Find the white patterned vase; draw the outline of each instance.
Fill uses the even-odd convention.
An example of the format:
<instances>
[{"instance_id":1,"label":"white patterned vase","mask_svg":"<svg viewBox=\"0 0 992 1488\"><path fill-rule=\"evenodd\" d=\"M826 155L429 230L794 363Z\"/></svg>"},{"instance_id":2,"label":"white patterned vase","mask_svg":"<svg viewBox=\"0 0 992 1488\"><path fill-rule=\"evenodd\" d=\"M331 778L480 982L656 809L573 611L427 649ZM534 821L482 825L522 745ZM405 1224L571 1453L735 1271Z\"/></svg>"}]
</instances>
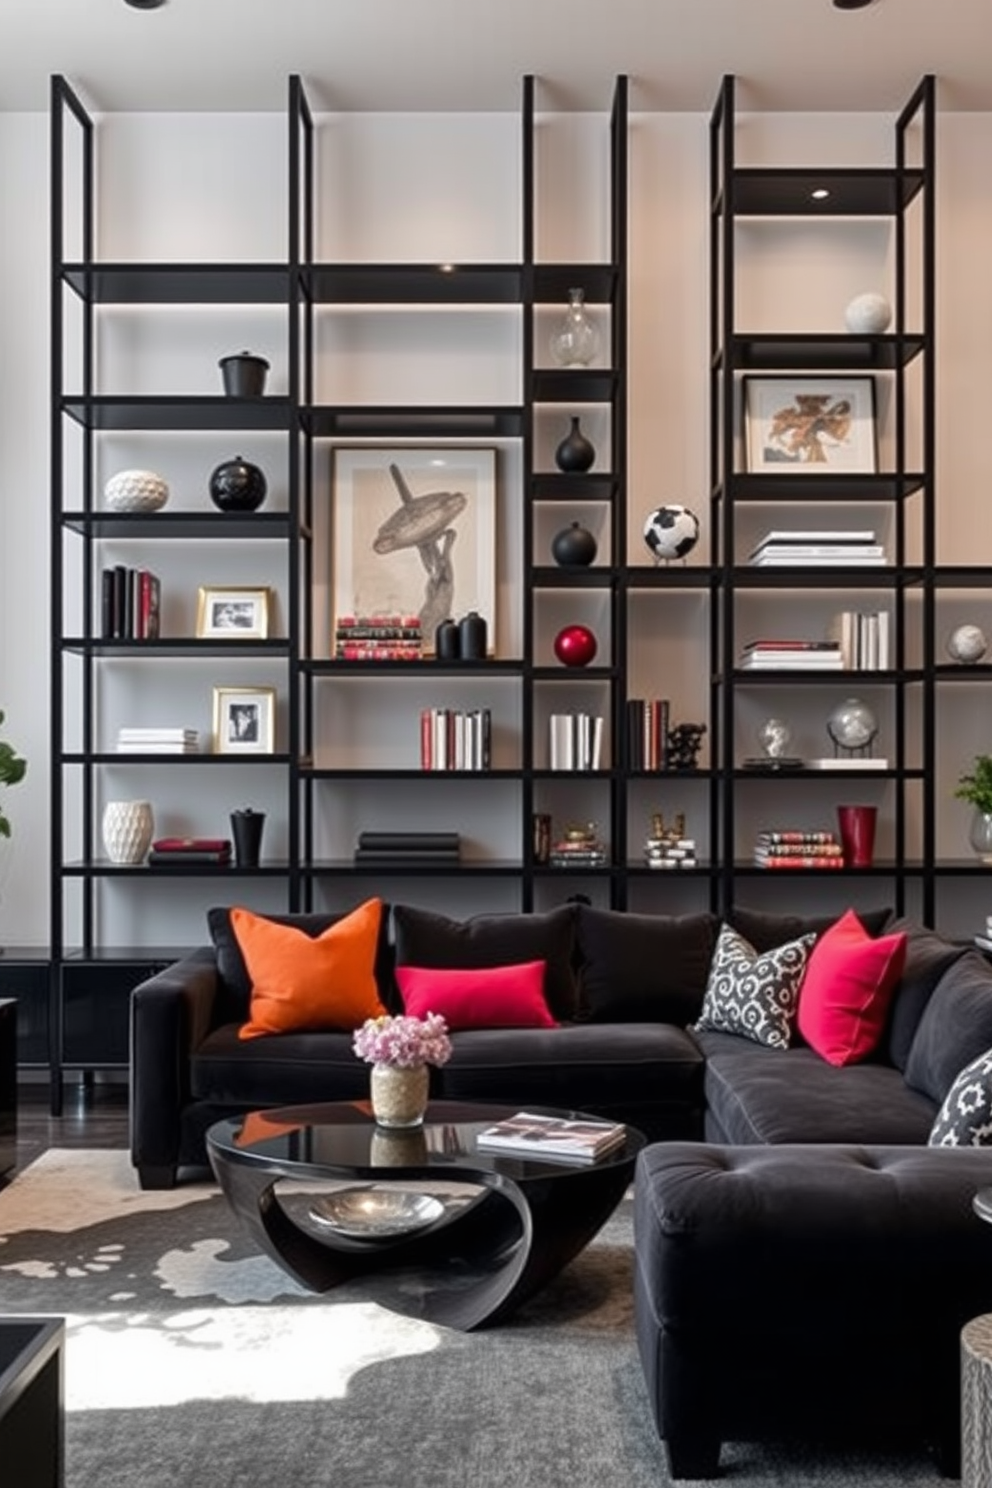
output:
<instances>
[{"instance_id":1,"label":"white patterned vase","mask_svg":"<svg viewBox=\"0 0 992 1488\"><path fill-rule=\"evenodd\" d=\"M378 1124L390 1128L412 1128L422 1124L428 1101L429 1083L429 1072L426 1064L412 1069L383 1064L374 1064L371 1070L370 1095L373 1113Z\"/></svg>"},{"instance_id":2,"label":"white patterned vase","mask_svg":"<svg viewBox=\"0 0 992 1488\"><path fill-rule=\"evenodd\" d=\"M105 804L102 821L102 836L107 855L111 862L122 864L136 864L143 861L152 841L154 826L154 818L151 804L146 801L110 801Z\"/></svg>"},{"instance_id":3,"label":"white patterned vase","mask_svg":"<svg viewBox=\"0 0 992 1488\"><path fill-rule=\"evenodd\" d=\"M165 479L151 471L139 469L127 469L118 472L107 481L104 488L104 495L107 507L112 510L128 512L151 512L159 510L168 502L169 487Z\"/></svg>"}]
</instances>

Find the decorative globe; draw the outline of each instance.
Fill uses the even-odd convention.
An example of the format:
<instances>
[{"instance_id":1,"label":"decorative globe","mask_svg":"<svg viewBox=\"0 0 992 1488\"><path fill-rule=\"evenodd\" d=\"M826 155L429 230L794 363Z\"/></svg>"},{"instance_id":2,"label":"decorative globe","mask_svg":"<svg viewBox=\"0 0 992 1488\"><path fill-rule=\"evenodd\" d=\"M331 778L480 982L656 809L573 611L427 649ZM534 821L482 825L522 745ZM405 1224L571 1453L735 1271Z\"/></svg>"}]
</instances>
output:
<instances>
[{"instance_id":1,"label":"decorative globe","mask_svg":"<svg viewBox=\"0 0 992 1488\"><path fill-rule=\"evenodd\" d=\"M947 652L954 661L964 664L973 664L981 660L987 649L987 639L981 628L973 624L965 624L956 628L949 637L946 644Z\"/></svg>"},{"instance_id":2,"label":"decorative globe","mask_svg":"<svg viewBox=\"0 0 992 1488\"><path fill-rule=\"evenodd\" d=\"M553 645L556 658L566 666L577 667L588 665L595 657L597 650L597 641L593 632L585 626L577 624L564 627L556 636Z\"/></svg>"},{"instance_id":3,"label":"decorative globe","mask_svg":"<svg viewBox=\"0 0 992 1488\"><path fill-rule=\"evenodd\" d=\"M687 507L680 505L666 505L653 510L646 519L643 530L644 540L657 561L669 561L683 558L692 550L699 538L700 528L698 519Z\"/></svg>"},{"instance_id":4,"label":"decorative globe","mask_svg":"<svg viewBox=\"0 0 992 1488\"><path fill-rule=\"evenodd\" d=\"M838 747L851 751L862 751L869 747L878 733L878 721L868 705L856 698L849 698L837 706L827 720L827 730L830 738Z\"/></svg>"},{"instance_id":5,"label":"decorative globe","mask_svg":"<svg viewBox=\"0 0 992 1488\"><path fill-rule=\"evenodd\" d=\"M111 510L125 512L153 512L165 506L169 496L169 487L165 479L151 471L139 469L124 469L109 478L104 487L104 495L107 507Z\"/></svg>"},{"instance_id":6,"label":"decorative globe","mask_svg":"<svg viewBox=\"0 0 992 1488\"><path fill-rule=\"evenodd\" d=\"M891 307L885 296L876 292L866 292L853 298L845 309L845 323L851 334L881 334L888 328L892 317Z\"/></svg>"}]
</instances>

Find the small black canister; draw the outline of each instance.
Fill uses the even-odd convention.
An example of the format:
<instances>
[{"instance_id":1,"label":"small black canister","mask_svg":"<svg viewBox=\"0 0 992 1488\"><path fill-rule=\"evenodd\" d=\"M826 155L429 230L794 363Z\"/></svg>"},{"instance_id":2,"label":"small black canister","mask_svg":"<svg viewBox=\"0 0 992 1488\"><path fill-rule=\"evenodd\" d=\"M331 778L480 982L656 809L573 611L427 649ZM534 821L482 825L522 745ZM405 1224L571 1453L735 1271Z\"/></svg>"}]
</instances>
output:
<instances>
[{"instance_id":1,"label":"small black canister","mask_svg":"<svg viewBox=\"0 0 992 1488\"><path fill-rule=\"evenodd\" d=\"M449 617L442 621L438 626L435 633L435 656L438 661L451 661L458 660L461 656L459 626Z\"/></svg>"},{"instance_id":2,"label":"small black canister","mask_svg":"<svg viewBox=\"0 0 992 1488\"><path fill-rule=\"evenodd\" d=\"M484 660L487 653L487 627L485 618L473 611L462 618L458 626L460 656L462 660Z\"/></svg>"}]
</instances>

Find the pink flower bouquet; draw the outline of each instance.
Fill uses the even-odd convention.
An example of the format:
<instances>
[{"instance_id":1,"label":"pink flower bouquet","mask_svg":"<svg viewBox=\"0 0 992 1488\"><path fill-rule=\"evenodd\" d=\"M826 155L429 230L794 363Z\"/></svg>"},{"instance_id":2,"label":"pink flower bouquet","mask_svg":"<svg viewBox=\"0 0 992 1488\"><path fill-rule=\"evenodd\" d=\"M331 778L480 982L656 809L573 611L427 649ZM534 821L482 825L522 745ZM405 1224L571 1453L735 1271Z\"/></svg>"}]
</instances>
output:
<instances>
[{"instance_id":1,"label":"pink flower bouquet","mask_svg":"<svg viewBox=\"0 0 992 1488\"><path fill-rule=\"evenodd\" d=\"M440 1014L429 1013L422 1019L410 1016L383 1016L367 1020L353 1034L353 1049L358 1056L370 1064L409 1069L429 1064L439 1066L447 1061L452 1051L444 1018Z\"/></svg>"}]
</instances>

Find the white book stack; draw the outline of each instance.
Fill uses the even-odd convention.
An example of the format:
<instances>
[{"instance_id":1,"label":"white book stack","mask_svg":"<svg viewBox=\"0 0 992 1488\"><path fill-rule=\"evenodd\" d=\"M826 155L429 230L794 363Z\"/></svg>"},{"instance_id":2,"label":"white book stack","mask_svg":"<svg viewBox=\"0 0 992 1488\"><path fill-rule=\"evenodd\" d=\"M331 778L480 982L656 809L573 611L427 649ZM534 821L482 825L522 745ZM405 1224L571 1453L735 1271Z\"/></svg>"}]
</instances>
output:
<instances>
[{"instance_id":1,"label":"white book stack","mask_svg":"<svg viewBox=\"0 0 992 1488\"><path fill-rule=\"evenodd\" d=\"M888 611L862 612L844 611L836 616L830 632L840 645L845 669L866 670L887 670L890 666L890 617Z\"/></svg>"},{"instance_id":2,"label":"white book stack","mask_svg":"<svg viewBox=\"0 0 992 1488\"><path fill-rule=\"evenodd\" d=\"M739 670L795 670L840 671L844 665L840 643L835 642L788 639L770 639L748 643L745 647L739 663Z\"/></svg>"},{"instance_id":3,"label":"white book stack","mask_svg":"<svg viewBox=\"0 0 992 1488\"><path fill-rule=\"evenodd\" d=\"M750 565L760 567L827 566L854 567L877 567L886 565L885 548L876 541L876 534L868 528L835 531L809 531L775 530L768 533L749 555Z\"/></svg>"},{"instance_id":4,"label":"white book stack","mask_svg":"<svg viewBox=\"0 0 992 1488\"><path fill-rule=\"evenodd\" d=\"M604 721L602 717L581 713L551 714L549 720L549 748L550 768L555 770L587 771L601 769L603 731Z\"/></svg>"},{"instance_id":5,"label":"white book stack","mask_svg":"<svg viewBox=\"0 0 992 1488\"><path fill-rule=\"evenodd\" d=\"M200 752L198 730L180 727L123 727L118 730L117 751L123 753L165 753L196 754Z\"/></svg>"}]
</instances>

